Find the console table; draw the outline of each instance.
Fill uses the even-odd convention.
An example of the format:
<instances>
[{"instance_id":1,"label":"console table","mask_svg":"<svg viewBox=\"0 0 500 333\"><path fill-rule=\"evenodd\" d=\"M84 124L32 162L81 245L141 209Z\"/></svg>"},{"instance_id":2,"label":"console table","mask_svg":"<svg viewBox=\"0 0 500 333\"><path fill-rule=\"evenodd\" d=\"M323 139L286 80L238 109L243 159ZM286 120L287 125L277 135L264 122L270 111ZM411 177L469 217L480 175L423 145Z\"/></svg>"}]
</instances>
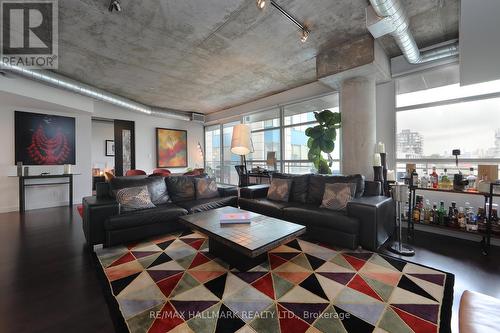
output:
<instances>
[{"instance_id":1,"label":"console table","mask_svg":"<svg viewBox=\"0 0 500 333\"><path fill-rule=\"evenodd\" d=\"M67 184L69 193L69 206L71 207L73 204L73 176L79 174L51 174L47 175L42 175L20 176L9 176L12 177L17 177L19 180L19 208L20 212L25 212L25 189L28 187L33 187L37 186L41 187L46 186L60 185ZM66 179L64 180L56 181L44 183L27 183L26 180L36 180L38 179Z\"/></svg>"}]
</instances>

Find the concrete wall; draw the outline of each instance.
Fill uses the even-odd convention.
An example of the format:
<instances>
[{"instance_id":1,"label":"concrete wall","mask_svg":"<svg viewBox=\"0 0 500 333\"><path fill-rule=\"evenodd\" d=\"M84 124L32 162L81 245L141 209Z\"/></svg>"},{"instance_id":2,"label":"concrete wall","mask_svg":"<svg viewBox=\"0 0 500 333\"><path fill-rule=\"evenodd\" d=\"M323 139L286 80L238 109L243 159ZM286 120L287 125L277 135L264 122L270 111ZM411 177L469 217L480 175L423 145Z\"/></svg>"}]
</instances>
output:
<instances>
[{"instance_id":1,"label":"concrete wall","mask_svg":"<svg viewBox=\"0 0 500 333\"><path fill-rule=\"evenodd\" d=\"M14 211L18 209L18 187L17 178L7 176L16 174L16 170L14 158L14 110L52 114L76 117L76 143L77 147L76 164L72 170L82 175L75 176L74 193L74 203L80 202L83 197L91 194L92 143L92 117L129 120L135 121L136 131L136 167L151 172L156 166L155 143L155 127L160 127L178 129L184 129L188 131L188 159L190 168L203 164L197 149L197 142L203 143L204 137L202 124L162 118L158 118L137 114L105 103L97 102L88 98L17 77L11 78L0 77L0 143L0 208L0 212ZM26 208L31 209L64 205L68 202L67 191L63 184L58 186L34 187L28 189L26 198L27 203ZM49 172L53 174L62 173L63 166L49 166L47 167L30 167L31 173ZM181 172L185 169L174 169L173 172Z\"/></svg>"},{"instance_id":2,"label":"concrete wall","mask_svg":"<svg viewBox=\"0 0 500 333\"><path fill-rule=\"evenodd\" d=\"M106 156L105 147L105 140L114 140L114 126L113 122L96 120L92 120L92 149L91 153L92 157L92 168L99 168L102 170L106 168L114 169L114 157Z\"/></svg>"}]
</instances>

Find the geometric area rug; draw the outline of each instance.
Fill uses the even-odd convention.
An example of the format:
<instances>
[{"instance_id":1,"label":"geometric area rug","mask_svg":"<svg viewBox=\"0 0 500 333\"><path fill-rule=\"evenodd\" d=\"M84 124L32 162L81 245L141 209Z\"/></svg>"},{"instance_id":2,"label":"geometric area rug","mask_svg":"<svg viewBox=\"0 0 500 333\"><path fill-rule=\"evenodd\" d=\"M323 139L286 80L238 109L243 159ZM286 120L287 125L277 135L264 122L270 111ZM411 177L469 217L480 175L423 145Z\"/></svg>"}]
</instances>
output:
<instances>
[{"instance_id":1,"label":"geometric area rug","mask_svg":"<svg viewBox=\"0 0 500 333\"><path fill-rule=\"evenodd\" d=\"M129 332L177 332L214 333L225 332L258 333L262 332L311 333L319 332L366 333L419 333L450 332L451 310L454 278L451 274L364 250L348 251L297 239L268 252L268 261L247 271L241 272L208 253L208 240L204 234L188 231L125 246L99 249L96 254Z\"/></svg>"}]
</instances>

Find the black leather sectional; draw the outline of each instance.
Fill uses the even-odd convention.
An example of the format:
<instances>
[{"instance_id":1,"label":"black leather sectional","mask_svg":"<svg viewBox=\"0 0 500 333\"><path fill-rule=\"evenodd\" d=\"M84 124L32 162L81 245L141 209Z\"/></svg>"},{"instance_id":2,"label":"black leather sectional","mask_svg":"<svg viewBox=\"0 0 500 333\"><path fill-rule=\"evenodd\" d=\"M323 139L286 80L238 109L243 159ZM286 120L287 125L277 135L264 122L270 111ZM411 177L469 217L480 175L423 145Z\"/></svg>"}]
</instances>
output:
<instances>
[{"instance_id":1,"label":"black leather sectional","mask_svg":"<svg viewBox=\"0 0 500 333\"><path fill-rule=\"evenodd\" d=\"M152 177L140 176L132 177L117 177L112 179L110 183L104 183L98 184L96 196L84 197L83 202L84 209L83 216L83 229L88 245L104 244L106 247L138 240L179 230L185 228L178 221L179 216L213 209L226 206L232 206L237 207L238 197L237 187L218 187L218 196L214 198L197 200L195 192L194 177L188 176ZM129 212L123 212L114 197L115 191L123 188L141 186L147 185L151 198L156 207L148 209Z\"/></svg>"},{"instance_id":2,"label":"black leather sectional","mask_svg":"<svg viewBox=\"0 0 500 333\"><path fill-rule=\"evenodd\" d=\"M364 249L375 250L387 240L394 228L395 212L393 199L381 195L381 183L366 181L362 175L344 176L298 175L274 174L272 178L289 178L293 179L289 202L283 202L271 201L266 198L269 185L256 185L241 189L239 202L240 208L307 226L307 234L313 238L331 245L354 249L361 245ZM348 203L346 211L336 211L320 208L326 183L334 183L336 182L355 182L357 186L354 200Z\"/></svg>"}]
</instances>

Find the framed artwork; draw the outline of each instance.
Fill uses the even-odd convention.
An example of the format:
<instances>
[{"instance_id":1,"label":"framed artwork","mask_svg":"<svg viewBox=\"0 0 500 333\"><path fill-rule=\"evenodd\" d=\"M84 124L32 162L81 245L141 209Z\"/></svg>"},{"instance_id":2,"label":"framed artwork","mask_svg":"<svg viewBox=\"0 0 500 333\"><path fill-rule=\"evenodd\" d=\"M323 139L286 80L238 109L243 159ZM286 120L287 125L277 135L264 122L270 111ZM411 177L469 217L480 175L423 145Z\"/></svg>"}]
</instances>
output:
<instances>
[{"instance_id":1,"label":"framed artwork","mask_svg":"<svg viewBox=\"0 0 500 333\"><path fill-rule=\"evenodd\" d=\"M114 140L105 140L105 156L115 156L115 145Z\"/></svg>"},{"instance_id":2,"label":"framed artwork","mask_svg":"<svg viewBox=\"0 0 500 333\"><path fill-rule=\"evenodd\" d=\"M15 163L21 162L25 165L53 165L76 164L75 141L75 118L61 116L15 111Z\"/></svg>"},{"instance_id":3,"label":"framed artwork","mask_svg":"<svg viewBox=\"0 0 500 333\"><path fill-rule=\"evenodd\" d=\"M180 168L188 166L187 143L187 131L185 130L166 129L162 128L156 128L156 140L157 168Z\"/></svg>"}]
</instances>

